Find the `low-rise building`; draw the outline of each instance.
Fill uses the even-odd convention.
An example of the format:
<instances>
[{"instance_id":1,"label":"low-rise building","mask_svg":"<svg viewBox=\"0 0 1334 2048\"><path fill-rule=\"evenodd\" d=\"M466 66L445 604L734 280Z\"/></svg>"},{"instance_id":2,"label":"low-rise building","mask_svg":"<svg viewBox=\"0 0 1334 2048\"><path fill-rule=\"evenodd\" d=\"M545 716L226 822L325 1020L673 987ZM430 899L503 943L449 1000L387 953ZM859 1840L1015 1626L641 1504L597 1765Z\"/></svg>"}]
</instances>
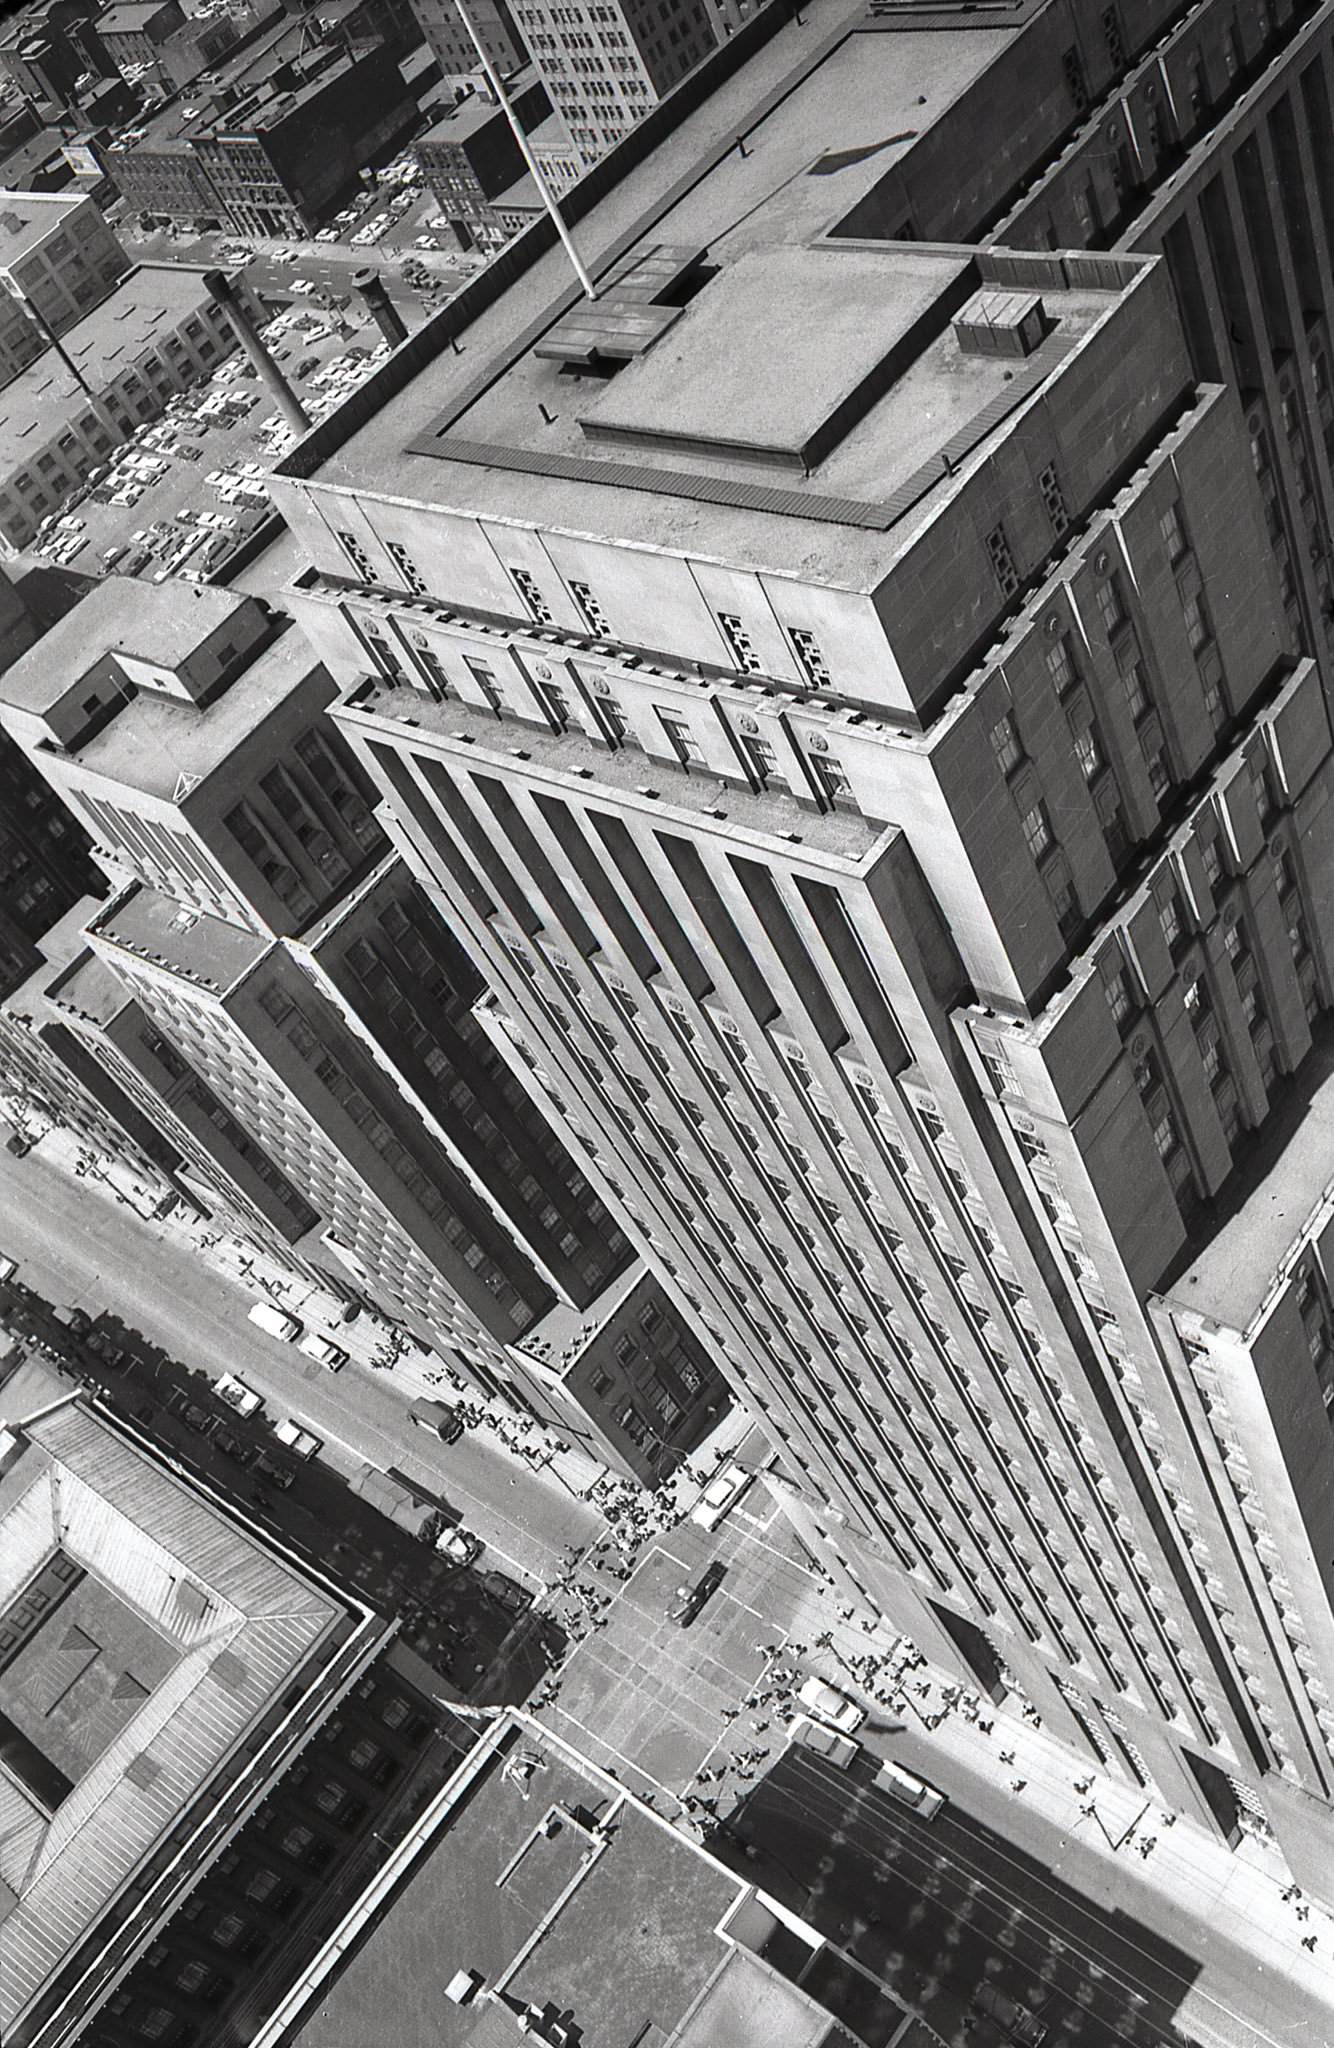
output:
<instances>
[{"instance_id":1,"label":"low-rise building","mask_svg":"<svg viewBox=\"0 0 1334 2048\"><path fill-rule=\"evenodd\" d=\"M449 221L462 247L495 245L499 228L492 202L526 176L523 156L505 113L488 97L475 93L463 100L418 139L415 152L424 182L429 186L441 215ZM531 134L550 123L552 109L546 87L529 68L510 84L510 98L524 132Z\"/></svg>"},{"instance_id":2,"label":"low-rise building","mask_svg":"<svg viewBox=\"0 0 1334 2048\"><path fill-rule=\"evenodd\" d=\"M270 1520L265 1528L99 1406L72 1397L48 1370L23 1363L0 1390L0 1706L5 1734L6 1825L0 1844L0 2021L7 2041L53 2048L221 2040L238 2007L275 1973L283 1984L348 1870L384 1856L380 1838L438 1718L432 1701L398 1660L393 1625L299 1553ZM442 1775L467 1738L442 1750Z\"/></svg>"},{"instance_id":3,"label":"low-rise building","mask_svg":"<svg viewBox=\"0 0 1334 2048\"><path fill-rule=\"evenodd\" d=\"M85 316L123 278L131 266L121 242L91 199L63 194L0 190L0 286L18 303L34 329L35 355L45 346L45 330L60 336ZM9 369L23 366L6 358L0 336L0 380ZM22 361L32 360L25 349Z\"/></svg>"},{"instance_id":4,"label":"low-rise building","mask_svg":"<svg viewBox=\"0 0 1334 2048\"><path fill-rule=\"evenodd\" d=\"M147 78L150 82L157 76L161 48L165 42L183 26L184 16L177 0L117 0L98 19L98 32L108 56L122 76L137 83Z\"/></svg>"},{"instance_id":5,"label":"low-rise building","mask_svg":"<svg viewBox=\"0 0 1334 2048\"><path fill-rule=\"evenodd\" d=\"M30 543L41 521L141 424L160 415L172 395L206 379L237 345L231 323L204 291L199 268L148 264L131 271L101 304L64 334L58 351L52 348L13 378L0 395L0 553L12 555Z\"/></svg>"}]
</instances>

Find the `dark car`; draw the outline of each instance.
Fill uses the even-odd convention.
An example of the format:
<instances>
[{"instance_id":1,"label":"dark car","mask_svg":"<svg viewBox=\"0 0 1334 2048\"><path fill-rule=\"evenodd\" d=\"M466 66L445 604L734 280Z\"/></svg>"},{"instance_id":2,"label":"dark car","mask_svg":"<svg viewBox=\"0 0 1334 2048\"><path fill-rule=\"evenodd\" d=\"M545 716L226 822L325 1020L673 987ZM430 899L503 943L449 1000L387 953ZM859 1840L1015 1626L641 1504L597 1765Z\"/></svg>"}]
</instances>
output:
<instances>
[{"instance_id":1,"label":"dark car","mask_svg":"<svg viewBox=\"0 0 1334 2048\"><path fill-rule=\"evenodd\" d=\"M295 1477L295 1469L274 1459L266 1452L262 1452L254 1459L253 1470L271 1484L281 1490L285 1490L291 1486Z\"/></svg>"},{"instance_id":2,"label":"dark car","mask_svg":"<svg viewBox=\"0 0 1334 2048\"><path fill-rule=\"evenodd\" d=\"M413 1401L408 1410L410 1422L415 1426L430 1430L446 1443L454 1442L463 1434L464 1424L454 1408L447 1402L426 1398Z\"/></svg>"},{"instance_id":3,"label":"dark car","mask_svg":"<svg viewBox=\"0 0 1334 2048\"><path fill-rule=\"evenodd\" d=\"M213 1445L226 1456L242 1465L249 1465L256 1461L258 1454L257 1448L240 1437L233 1431L224 1427L216 1430L213 1435Z\"/></svg>"},{"instance_id":4,"label":"dark car","mask_svg":"<svg viewBox=\"0 0 1334 2048\"><path fill-rule=\"evenodd\" d=\"M683 1585L677 1591L669 1610L669 1618L683 1627L690 1626L725 1577L726 1566L716 1561L706 1568L697 1581Z\"/></svg>"},{"instance_id":5,"label":"dark car","mask_svg":"<svg viewBox=\"0 0 1334 2048\"><path fill-rule=\"evenodd\" d=\"M1008 2041L1015 2044L1015 2048L1042 2048L1048 2037L1048 2027L1038 2014L992 1984L986 1983L978 1988L972 2000L974 2008L994 2021L1004 2032Z\"/></svg>"},{"instance_id":6,"label":"dark car","mask_svg":"<svg viewBox=\"0 0 1334 2048\"><path fill-rule=\"evenodd\" d=\"M188 1403L181 1409L181 1419L186 1427L197 1433L207 1435L215 1429L217 1418L195 1403Z\"/></svg>"},{"instance_id":7,"label":"dark car","mask_svg":"<svg viewBox=\"0 0 1334 2048\"><path fill-rule=\"evenodd\" d=\"M5 1150L14 1157L23 1157L33 1149L33 1141L20 1133L13 1133L5 1142Z\"/></svg>"}]
</instances>

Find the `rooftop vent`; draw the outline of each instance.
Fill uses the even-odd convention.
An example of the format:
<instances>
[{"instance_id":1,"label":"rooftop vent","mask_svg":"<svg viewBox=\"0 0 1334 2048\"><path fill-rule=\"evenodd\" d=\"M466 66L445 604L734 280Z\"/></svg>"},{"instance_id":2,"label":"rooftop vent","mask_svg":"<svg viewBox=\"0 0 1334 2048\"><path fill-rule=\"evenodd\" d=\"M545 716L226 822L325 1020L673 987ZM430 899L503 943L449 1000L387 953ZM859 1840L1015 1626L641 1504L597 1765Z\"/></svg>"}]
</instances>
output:
<instances>
[{"instance_id":1,"label":"rooftop vent","mask_svg":"<svg viewBox=\"0 0 1334 2048\"><path fill-rule=\"evenodd\" d=\"M1037 294L1000 290L983 290L975 295L952 322L959 349L965 354L1022 358L1033 354L1050 330L1042 298Z\"/></svg>"}]
</instances>

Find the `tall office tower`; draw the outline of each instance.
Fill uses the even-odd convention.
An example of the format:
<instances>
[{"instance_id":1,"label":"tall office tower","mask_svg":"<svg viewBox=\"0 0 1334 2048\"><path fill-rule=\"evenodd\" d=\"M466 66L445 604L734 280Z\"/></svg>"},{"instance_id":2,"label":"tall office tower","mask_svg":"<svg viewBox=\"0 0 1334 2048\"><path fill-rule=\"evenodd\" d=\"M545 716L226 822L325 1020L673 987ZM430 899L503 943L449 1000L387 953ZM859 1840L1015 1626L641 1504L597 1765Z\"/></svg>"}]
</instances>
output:
<instances>
[{"instance_id":1,"label":"tall office tower","mask_svg":"<svg viewBox=\"0 0 1334 2048\"><path fill-rule=\"evenodd\" d=\"M664 1474L703 1437L727 1405L724 1381L646 1275L625 1234L473 1014L484 985L388 844L366 801L369 784L324 714L335 685L297 633L256 600L213 588L148 587L111 579L0 679L0 718L95 833L125 885L86 925L87 950L52 979L45 993L68 1028L191 1163L204 1188L299 1270L330 1274L352 1293L370 1293L479 1380L573 1433L593 1453L647 1480Z\"/></svg>"},{"instance_id":2,"label":"tall office tower","mask_svg":"<svg viewBox=\"0 0 1334 2048\"><path fill-rule=\"evenodd\" d=\"M1275 1840L1304 1885L1327 1889L1334 1789L1334 1446L1325 1401L1334 1373L1326 1278L1331 951L1329 695L1274 553L1273 441L1259 483L1239 395L1192 355L1191 295L1153 255L1008 250L985 233L1128 59L1108 11L1101 73L1069 51L1069 15L1043 7L1007 31L961 11L948 38L855 22L793 79L790 47L762 52L577 225L601 295L571 308L567 271L534 235L508 301L453 308L463 351L409 364L375 416L327 423L273 484L309 558L289 601L347 694L334 715L391 806L394 837L495 991L489 1025L678 1305L719 1350L780 1449L791 1515L830 1568L993 1698L1027 1698L1072 1750L1215 1825L1225 1840ZM1271 235L1262 290L1236 254L1256 337L1293 297L1286 241ZM1212 245L1225 249L1236 174L1208 201L1209 132L1198 177L1177 158L1170 197L1203 186ZM1284 449L1326 400L1302 358ZM1329 245L1288 223L1323 294ZM1264 162L1286 131L1247 100ZM1324 165L1324 134L1300 129L1299 160ZM1163 8L1135 19L1144 44L1171 26Z\"/></svg>"},{"instance_id":3,"label":"tall office tower","mask_svg":"<svg viewBox=\"0 0 1334 2048\"><path fill-rule=\"evenodd\" d=\"M585 167L593 165L612 148L691 70L705 59L750 10L742 0L624 0L555 5L549 0L515 0L514 15L531 57Z\"/></svg>"}]
</instances>

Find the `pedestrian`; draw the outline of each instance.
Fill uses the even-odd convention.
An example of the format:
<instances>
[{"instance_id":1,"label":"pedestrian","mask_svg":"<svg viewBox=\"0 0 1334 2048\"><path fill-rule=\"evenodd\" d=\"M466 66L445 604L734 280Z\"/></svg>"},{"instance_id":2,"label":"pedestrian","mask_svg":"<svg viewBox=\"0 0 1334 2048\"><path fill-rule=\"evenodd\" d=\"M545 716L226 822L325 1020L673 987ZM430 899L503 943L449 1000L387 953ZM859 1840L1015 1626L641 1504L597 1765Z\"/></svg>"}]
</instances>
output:
<instances>
[{"instance_id":1,"label":"pedestrian","mask_svg":"<svg viewBox=\"0 0 1334 2048\"><path fill-rule=\"evenodd\" d=\"M1016 1778L1011 1780L1010 1787L1011 1791L1017 1794L1021 1792L1027 1784L1027 1780L1023 1778Z\"/></svg>"}]
</instances>

